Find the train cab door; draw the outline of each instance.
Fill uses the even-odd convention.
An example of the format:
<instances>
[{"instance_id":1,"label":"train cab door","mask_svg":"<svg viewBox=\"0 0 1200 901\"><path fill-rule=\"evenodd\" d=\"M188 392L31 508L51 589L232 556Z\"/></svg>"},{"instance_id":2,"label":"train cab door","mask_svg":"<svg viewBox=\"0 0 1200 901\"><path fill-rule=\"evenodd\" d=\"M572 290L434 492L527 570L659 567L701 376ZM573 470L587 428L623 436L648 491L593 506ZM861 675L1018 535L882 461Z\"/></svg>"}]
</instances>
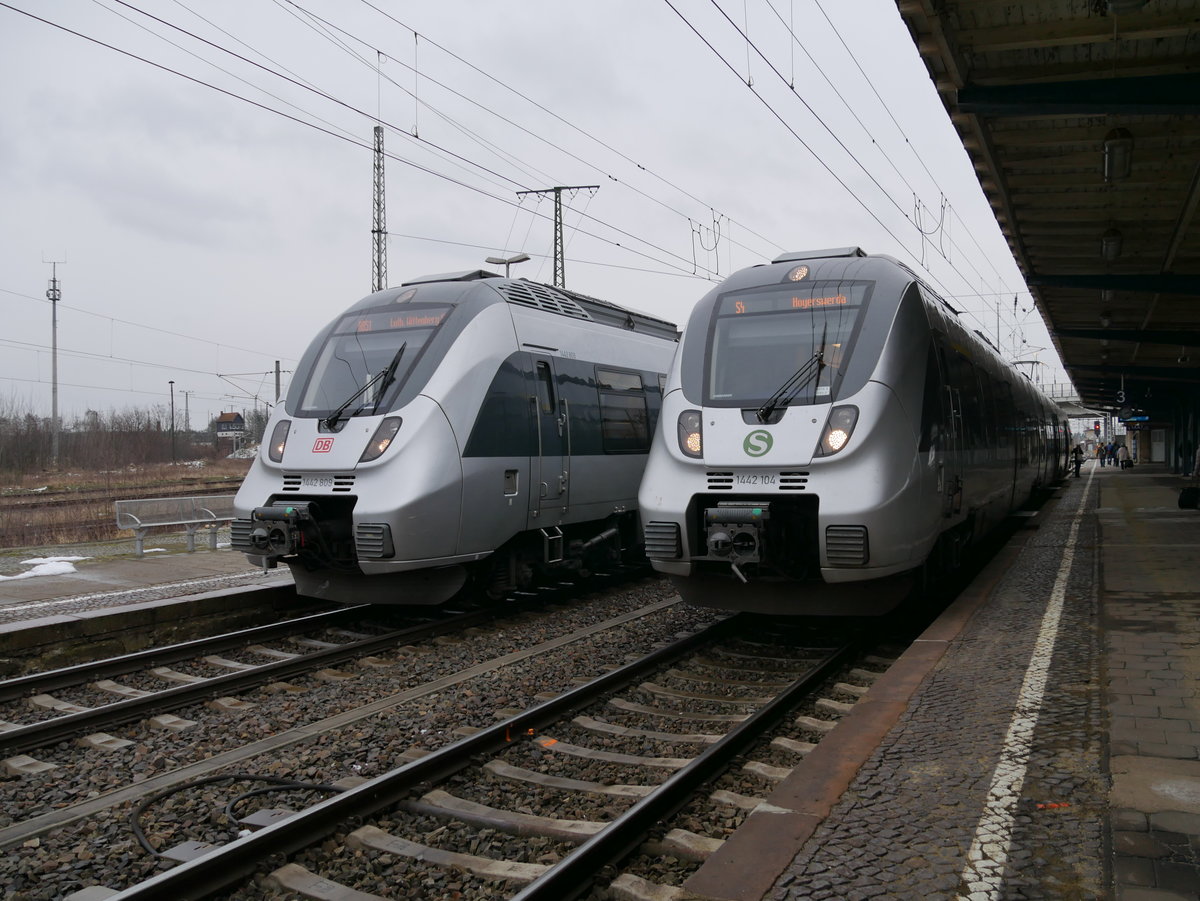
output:
<instances>
[{"instance_id":1,"label":"train cab door","mask_svg":"<svg viewBox=\"0 0 1200 901\"><path fill-rule=\"evenodd\" d=\"M553 527L567 508L570 472L570 443L567 402L562 398L557 381L553 359L534 357L535 394L532 398L536 428L537 455L531 458L530 527L546 529Z\"/></svg>"},{"instance_id":2,"label":"train cab door","mask_svg":"<svg viewBox=\"0 0 1200 901\"><path fill-rule=\"evenodd\" d=\"M951 517L961 512L963 497L963 479L962 468L963 444L962 400L959 389L947 385L944 392L945 402L946 420L949 427L943 463L944 467L944 491L943 516Z\"/></svg>"},{"instance_id":3,"label":"train cab door","mask_svg":"<svg viewBox=\"0 0 1200 901\"><path fill-rule=\"evenodd\" d=\"M938 453L939 481L941 488L943 517L950 518L961 512L963 499L963 465L964 445L962 400L960 390L953 385L946 353L941 341L934 341L934 355L940 376L941 426L941 439Z\"/></svg>"}]
</instances>

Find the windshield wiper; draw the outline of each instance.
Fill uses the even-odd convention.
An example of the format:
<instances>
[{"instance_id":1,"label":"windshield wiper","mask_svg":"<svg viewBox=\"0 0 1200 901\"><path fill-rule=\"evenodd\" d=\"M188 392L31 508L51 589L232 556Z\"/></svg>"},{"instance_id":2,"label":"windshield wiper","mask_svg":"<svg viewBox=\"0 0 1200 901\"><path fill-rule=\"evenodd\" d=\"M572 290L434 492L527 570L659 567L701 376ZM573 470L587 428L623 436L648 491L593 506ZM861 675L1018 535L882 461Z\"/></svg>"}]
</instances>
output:
<instances>
[{"instance_id":1,"label":"windshield wiper","mask_svg":"<svg viewBox=\"0 0 1200 901\"><path fill-rule=\"evenodd\" d=\"M387 368L381 374L379 386L375 402L372 408L372 414L376 413L386 391L395 379L395 374L401 359L407 347L407 343L405 340L400 347Z\"/></svg>"},{"instance_id":2,"label":"windshield wiper","mask_svg":"<svg viewBox=\"0 0 1200 901\"><path fill-rule=\"evenodd\" d=\"M350 406L356 400L378 383L380 385L372 412L376 412L382 399L383 394L395 378L395 372L407 346L405 341L398 350L387 367L375 375L345 400L341 405L322 421L327 429L332 430L336 427L343 414ZM360 412L356 410L352 416Z\"/></svg>"},{"instance_id":3,"label":"windshield wiper","mask_svg":"<svg viewBox=\"0 0 1200 901\"><path fill-rule=\"evenodd\" d=\"M788 406L793 398L810 383L818 379L825 366L824 360L827 326L823 331L821 345L811 358L795 371L757 411L757 417L760 422L766 423L771 415L777 408Z\"/></svg>"}]
</instances>

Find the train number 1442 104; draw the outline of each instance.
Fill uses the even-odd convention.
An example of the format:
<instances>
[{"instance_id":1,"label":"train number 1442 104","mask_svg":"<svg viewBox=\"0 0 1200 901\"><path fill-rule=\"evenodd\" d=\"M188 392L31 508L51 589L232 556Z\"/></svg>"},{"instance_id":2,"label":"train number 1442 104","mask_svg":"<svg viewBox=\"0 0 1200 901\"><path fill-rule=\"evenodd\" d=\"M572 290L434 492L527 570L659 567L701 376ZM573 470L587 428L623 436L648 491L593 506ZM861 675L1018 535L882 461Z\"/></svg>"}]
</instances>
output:
<instances>
[{"instance_id":1,"label":"train number 1442 104","mask_svg":"<svg viewBox=\"0 0 1200 901\"><path fill-rule=\"evenodd\" d=\"M735 482L739 485L749 485L753 486L774 485L777 481L777 474L746 473L735 474Z\"/></svg>"}]
</instances>

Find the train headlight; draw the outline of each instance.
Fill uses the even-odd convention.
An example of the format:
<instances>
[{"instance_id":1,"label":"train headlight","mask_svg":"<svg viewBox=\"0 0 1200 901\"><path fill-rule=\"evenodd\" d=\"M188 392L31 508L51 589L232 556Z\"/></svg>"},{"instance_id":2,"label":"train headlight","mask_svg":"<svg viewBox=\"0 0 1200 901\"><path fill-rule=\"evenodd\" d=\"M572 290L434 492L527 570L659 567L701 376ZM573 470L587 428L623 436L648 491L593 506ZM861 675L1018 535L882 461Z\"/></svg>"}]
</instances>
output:
<instances>
[{"instance_id":1,"label":"train headlight","mask_svg":"<svg viewBox=\"0 0 1200 901\"><path fill-rule=\"evenodd\" d=\"M271 438L267 450L268 456L271 461L277 463L281 463L291 423L291 420L282 420L277 423L272 432Z\"/></svg>"},{"instance_id":2,"label":"train headlight","mask_svg":"<svg viewBox=\"0 0 1200 901\"><path fill-rule=\"evenodd\" d=\"M369 462L378 458L387 450L402 424L402 419L398 417L386 417L377 428L366 448L360 457L360 462Z\"/></svg>"},{"instance_id":3,"label":"train headlight","mask_svg":"<svg viewBox=\"0 0 1200 901\"><path fill-rule=\"evenodd\" d=\"M850 439L858 418L858 408L851 405L842 405L831 409L822 438L816 450L816 456L825 456L835 454L845 447Z\"/></svg>"},{"instance_id":4,"label":"train headlight","mask_svg":"<svg viewBox=\"0 0 1200 901\"><path fill-rule=\"evenodd\" d=\"M679 415L677 427L677 436L680 449L683 454L692 458L700 458L702 454L702 435L701 412L697 410L685 410Z\"/></svg>"}]
</instances>

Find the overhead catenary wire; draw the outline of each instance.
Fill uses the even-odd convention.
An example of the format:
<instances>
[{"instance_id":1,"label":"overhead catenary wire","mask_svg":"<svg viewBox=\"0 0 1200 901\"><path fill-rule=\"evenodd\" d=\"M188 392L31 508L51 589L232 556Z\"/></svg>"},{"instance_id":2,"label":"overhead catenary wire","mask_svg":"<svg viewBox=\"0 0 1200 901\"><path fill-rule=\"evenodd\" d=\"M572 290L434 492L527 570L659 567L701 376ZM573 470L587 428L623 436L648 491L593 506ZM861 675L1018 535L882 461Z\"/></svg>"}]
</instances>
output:
<instances>
[{"instance_id":1,"label":"overhead catenary wire","mask_svg":"<svg viewBox=\"0 0 1200 901\"><path fill-rule=\"evenodd\" d=\"M295 360L295 358L257 349L251 349L199 337L117 317L99 313L80 307L72 306L59 300L58 305L59 310L69 310L108 321L142 329L161 334L211 345L219 349L223 348L265 357L271 359L280 359ZM50 304L45 298L1 287L0 292L41 304Z\"/></svg>"},{"instance_id":2,"label":"overhead catenary wire","mask_svg":"<svg viewBox=\"0 0 1200 901\"><path fill-rule=\"evenodd\" d=\"M364 149L374 149L364 141L343 135L196 77L177 70L40 16L0 0L0 8L8 9L72 35L123 55L262 110ZM651 254L614 239L580 228L576 230L597 240L637 256L686 273L692 261L631 233L589 215L588 219L614 231L617 235L631 239L678 261L656 258ZM388 158L439 179L474 192L499 203L515 207L516 201L493 193L401 156L388 150L385 154ZM534 213L544 218L551 218L544 214Z\"/></svg>"},{"instance_id":3,"label":"overhead catenary wire","mask_svg":"<svg viewBox=\"0 0 1200 901\"><path fill-rule=\"evenodd\" d=\"M300 82L293 78L275 71L242 55L221 46L207 39L193 33L181 27L152 14L140 9L124 0L112 0L123 6L146 16L159 23L182 33L215 49L232 56L244 62L261 70L284 80L302 89L310 91L315 93L321 97L363 117L369 119L373 119L369 112L360 109L351 104L341 100L326 92L321 90ZM386 127L390 127L396 134L402 135L412 140L427 144L436 148L441 152L450 156L462 162L478 168L487 173L503 180L507 181L515 187L527 187L514 180L510 179L495 171L463 156L433 143L420 138L415 134L411 134L393 125L387 123L383 123ZM642 238L626 230L617 227L609 223L604 222L595 217L585 215L582 217L598 224L614 230L616 233L642 243L660 252L676 258L681 263L685 263L688 261L682 255L676 254L644 238ZM574 231L579 231L599 240L607 240L600 236L590 232L584 231L577 227ZM609 242L621 247L628 251L632 249L611 240ZM200 83L208 86L213 87L217 90L224 90L201 81ZM120 49L104 43L97 41L107 47L114 49ZM142 61L147 61L133 54L128 54ZM175 74L183 74L164 66L169 71L175 72ZM402 162L408 162L402 158L395 157ZM64 28L74 34L79 33ZM197 81L189 76L183 75L192 80ZM387 154L388 158L393 158L391 154ZM270 109L267 106L262 108ZM353 143L360 143L357 140ZM9 4L0 4L6 6Z\"/></svg>"},{"instance_id":4,"label":"overhead catenary wire","mask_svg":"<svg viewBox=\"0 0 1200 901\"><path fill-rule=\"evenodd\" d=\"M682 271L683 267L676 268L674 260L682 261L686 258L686 268L690 270L693 264L692 254L685 251L682 255L677 254L671 259L670 268L667 268L668 264L663 263L664 270L655 270L651 267L661 262L656 253L652 250L640 246L636 243L641 237L631 237L630 241L624 241L619 238L613 239L613 236L609 235L599 239L608 241L621 249L628 249L631 243L643 251L642 259L646 260L650 264L645 268L640 268L636 266L621 266L618 264L598 263L592 263L595 265L605 265L614 268L619 268L642 272L657 272L657 274L666 274L678 277L691 277L689 272ZM436 58L437 54L431 52L431 48L439 46L427 38L425 34L421 34L422 41L420 39L421 51L421 66L422 70L420 73L420 103L427 110L433 109L436 105L436 103L431 104L430 101L436 101L438 98L436 90L430 90L434 83L428 76L430 74L426 69L429 64L427 61L431 58ZM504 190L486 191L482 191L473 183L479 179L491 178L477 169L470 169L471 175L458 180L452 179L448 179L457 185L461 185L473 191L478 191L479 193L489 197L494 200L504 202L506 198L495 196L506 192ZM697 216L694 212L691 216L685 218L689 221L689 234L694 235L695 231L693 230L692 221L704 223L698 227L704 232L700 235L706 247L712 234L707 231L708 226L704 221L704 215ZM709 257L702 256L701 260L707 264L705 268L706 275L700 277L711 277L720 275L720 267L714 264L711 254ZM540 221L549 220L549 215L540 211L536 214L532 213L525 207L524 212L529 213L528 222L530 230ZM518 204L513 206L514 211L513 216L513 224L509 229L510 236L521 231L518 220L522 212L522 207ZM428 137L433 137L434 133L442 130L431 116L428 121L435 123L431 127L427 122L423 116L421 123L425 125L425 129L428 133L423 136ZM517 176L507 182L498 181L490 182L496 189L503 185L507 191L507 186L516 183L520 183L521 176ZM390 234L390 237L397 238L404 238L424 240L431 240L427 238L409 235L405 235L403 230L398 230L397 232ZM729 229L724 229L721 240L724 245L725 249L732 249L730 240L729 239L730 233ZM627 183L620 181L617 172L613 170L613 173L605 172L605 177L628 187ZM598 231L603 235L603 228L595 229L586 227L587 219L591 219L591 216L586 219L581 219L580 224L586 226L583 230L585 235L593 231ZM508 167L508 162L505 165L493 166L495 170L507 176L512 174ZM771 79L764 79L763 74L762 67L756 64L757 68L755 74L765 86ZM749 17L755 20L754 23L761 31L761 18L751 9ZM369 149L368 145L369 141L365 142L351 138L346 139L352 143L365 149ZM345 46L348 53L354 51L354 46L353 42L349 37L342 41ZM407 165L416 165L420 168L419 164L414 163L410 160L401 159L395 155L389 154L389 158L397 160ZM501 145L508 142L503 141L493 145L495 153L505 153L505 148ZM283 7L285 3L297 9L302 8L287 0L276 0L277 5ZM468 155L473 155L487 162L492 162L489 158L481 156L473 151L467 150ZM678 211L675 207L686 207L687 204L672 206L669 203L664 207L674 212ZM972 295L965 292L954 292L954 297L970 297ZM515 153L510 155L513 161L519 162L522 158L520 153ZM432 169L437 170L444 168L442 163L434 163L430 165ZM444 119L453 127L457 127L453 119L448 116ZM951 206L949 216L952 218L957 218L957 214ZM435 171L436 177L441 178L445 176L444 170L440 172ZM317 115L314 113L302 113L300 114L302 118ZM666 247L673 248L677 242L667 242ZM640 165L635 163L640 172L646 172L645 168ZM182 4L178 0L174 0L183 10L188 8ZM316 94L320 93L318 85L312 85ZM1007 307L1004 308L1005 320L1009 319ZM388 127L396 130L403 134L403 130L390 125ZM279 114L277 110L270 109L270 103L265 107L270 111ZM713 220L719 226L721 223L719 216ZM590 138L593 138L587 132L577 129L581 133L586 135ZM594 138L593 139L598 141L600 146L608 146L598 139ZM369 3L365 4L375 10L379 8ZM311 104L315 110L320 108L320 104ZM579 233L572 230L572 240ZM250 85L256 90L264 90L264 88L257 87L254 85ZM553 179L550 183L558 183L561 179ZM251 83L241 78L242 84L249 84ZM981 286L979 292L982 296L985 292ZM241 46L249 47L250 45L239 42ZM586 214L591 211L585 208L582 212ZM330 95L336 95L337 91L330 91ZM187 64L187 68L195 70L190 64ZM457 165L465 167L466 164L454 163ZM201 59L201 57L191 54L194 58ZM222 69L221 71L231 74L228 70ZM414 68L414 79L418 76ZM522 117L514 116L513 119L518 120ZM628 157L623 157L631 162L632 158ZM747 53L751 52L747 43ZM922 220L927 226L928 220ZM655 198L651 198L657 203L659 201ZM220 79L217 79L218 84L222 83ZM448 82L453 82L453 79L447 79ZM747 234L749 231L743 231L742 234ZM1006 292L996 292L1002 295ZM415 41L415 36L417 32L413 31ZM285 99L282 103L289 103ZM332 128L339 128L335 124ZM450 141L452 146L456 142ZM605 160L611 164L612 160ZM661 178L655 174L654 178ZM675 189L675 185L671 185L672 189ZM310 124L302 121L301 124ZM607 223L600 222L602 226ZM600 237L597 235L592 235L592 237ZM662 192L665 197L667 192ZM178 43L172 45L178 47ZM477 71L483 71L475 67ZM238 77L235 74L230 77ZM409 91L410 95L415 92ZM1016 314L1014 311L1013 315L1015 318ZM1 4L7 7L8 4ZM123 43L121 40L116 43ZM249 55L254 55L252 51ZM581 247L583 242L579 242ZM716 228L712 229L715 233ZM275 68L281 68L276 65ZM480 140L486 140L481 137ZM408 229L409 232L414 229ZM738 245L744 247L747 245ZM593 155L599 156L598 153ZM748 16L744 15L744 19ZM737 58L736 54L733 58ZM403 77L399 80L403 81ZM429 149L427 145L425 149ZM667 184L671 184L663 180ZM19 0L14 1L19 3ZM301 80L297 75L298 80ZM504 109L502 104L501 109ZM346 130L342 129L343 133ZM725 255L721 254L722 258ZM1028 318L1028 315L1023 318ZM128 46L135 46L131 44ZM229 67L232 69L236 67ZM920 229L923 231L927 229ZM375 105L374 103L369 105ZM464 167L464 171L467 171Z\"/></svg>"},{"instance_id":5,"label":"overhead catenary wire","mask_svg":"<svg viewBox=\"0 0 1200 901\"><path fill-rule=\"evenodd\" d=\"M709 0L713 7L717 9L730 26L734 28L746 43L748 50L752 47L754 51L783 84L787 85L791 95L797 99L846 154L872 182L889 202L924 236L934 232L924 232L920 223L920 212L922 208L932 209L921 201L916 191L909 182L886 154L884 156L908 189L919 200L914 214L910 216L851 149L846 144L833 128L829 126L813 107L789 82L755 42L751 40L747 32L740 27L719 4L717 0ZM871 139L874 146L878 145L849 104L845 104L843 98L843 103L851 112L855 119ZM966 278L961 275L947 255L939 248L939 254L966 283ZM841 98L841 93L822 71L822 75L838 97ZM975 273L982 278L982 273L968 261ZM922 266L932 276L932 272L922 262ZM809 144L805 143L805 147L811 152L814 152ZM944 218L944 201L943 203L943 220ZM820 71L820 67L815 67Z\"/></svg>"},{"instance_id":6,"label":"overhead catenary wire","mask_svg":"<svg viewBox=\"0 0 1200 901\"><path fill-rule=\"evenodd\" d=\"M426 42L505 90L510 92L572 130L578 133L629 163L637 169L704 207L712 207L709 203L676 184L594 135L482 69L452 51L426 36ZM413 29L369 0L360 0L361 3L409 32ZM761 235L739 222L751 235L778 250L784 250L783 246ZM604 171L597 166L597 171ZM294 0L286 1L294 4ZM679 211L671 209L680 215Z\"/></svg>"},{"instance_id":7,"label":"overhead catenary wire","mask_svg":"<svg viewBox=\"0 0 1200 901\"><path fill-rule=\"evenodd\" d=\"M470 104L482 112L499 120L571 159L597 171L612 182L685 219L690 218L686 213L609 172L601 165L584 158L554 142L539 132L521 125L511 118L438 80L425 73L424 80ZM702 201L633 160L629 157L503 82L425 36L425 42L507 90L531 105L581 134L682 194L699 203ZM300 6L295 0L275 0L276 4L284 2L350 39L372 49L373 45ZM504 158L510 156L492 143L435 110L426 101L420 101L422 105ZM415 30L368 3L374 9L399 26L416 34ZM547 183L558 183L564 180L542 172L538 180ZM761 236L751 229L747 229L748 233L778 249L783 249L780 245ZM391 84L415 99L415 95L393 79L388 79ZM754 248L738 243L741 248L759 257L761 253ZM396 64L416 73L416 69L398 58ZM345 47L356 58L361 58Z\"/></svg>"},{"instance_id":8,"label":"overhead catenary wire","mask_svg":"<svg viewBox=\"0 0 1200 901\"><path fill-rule=\"evenodd\" d=\"M931 281L949 296L953 294L914 251L885 223L866 200L857 193L785 118L760 91L756 90L716 46L669 0L663 1L709 50L750 92L787 131L811 154L813 158L905 252L927 272ZM793 87L789 87L789 93L799 100L845 153L866 175L898 213L911 225L915 225L913 218L895 199L836 133L823 120ZM752 49L783 84L788 85L788 80L744 31L715 0L709 1L746 44L747 48ZM968 280L939 249L939 254L963 282L969 284ZM986 329L986 324L975 311L966 308L965 313ZM926 240L922 234L922 248Z\"/></svg>"},{"instance_id":9,"label":"overhead catenary wire","mask_svg":"<svg viewBox=\"0 0 1200 901\"><path fill-rule=\"evenodd\" d=\"M876 98L879 104L904 140L904 144L914 156L926 174L944 197L945 193L936 176L918 151L901 124L896 118L889 104L885 102L873 82L867 75L857 57L827 13L819 0L813 0L814 5L821 14L861 75L864 82ZM958 213L954 205L950 205L950 215L961 223L976 249L1001 281L1002 289L999 293L1006 293L1003 277L995 267L991 257L978 242L974 233ZM851 104L847 104L839 92L839 97L850 112L858 118ZM800 44L793 31L789 29L794 44ZM778 17L770 0L765 0ZM823 69L817 68L824 75ZM885 152L884 156L891 162Z\"/></svg>"}]
</instances>

